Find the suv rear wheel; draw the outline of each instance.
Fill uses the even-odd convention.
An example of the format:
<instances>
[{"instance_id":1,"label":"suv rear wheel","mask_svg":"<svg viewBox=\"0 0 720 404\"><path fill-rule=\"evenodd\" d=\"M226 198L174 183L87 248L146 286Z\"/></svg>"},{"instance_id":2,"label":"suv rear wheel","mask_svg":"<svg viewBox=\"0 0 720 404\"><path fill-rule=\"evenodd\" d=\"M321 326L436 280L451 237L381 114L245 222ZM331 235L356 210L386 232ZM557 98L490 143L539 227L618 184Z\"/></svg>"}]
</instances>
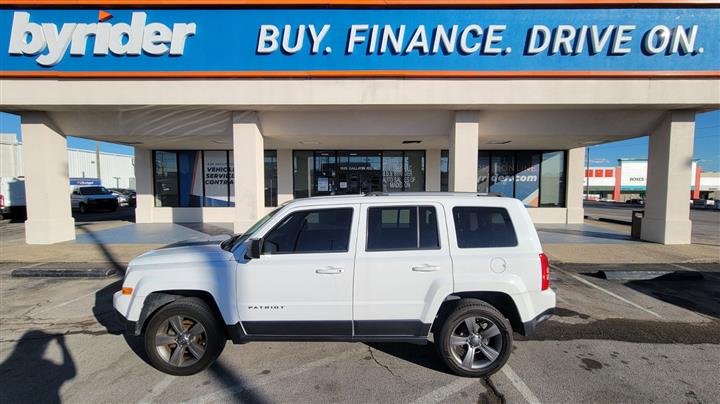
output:
<instances>
[{"instance_id":1,"label":"suv rear wheel","mask_svg":"<svg viewBox=\"0 0 720 404\"><path fill-rule=\"evenodd\" d=\"M163 307L152 316L145 330L144 339L145 350L150 361L157 369L169 374L181 376L195 374L209 367L221 353L226 343L225 335L218 321L211 308L203 300L196 298L182 298Z\"/></svg>"},{"instance_id":2,"label":"suv rear wheel","mask_svg":"<svg viewBox=\"0 0 720 404\"><path fill-rule=\"evenodd\" d=\"M452 313L447 317L440 330L439 337L435 342L441 357L448 367L455 373L462 376L475 377L489 376L499 370L507 361L511 353L513 340L511 327L507 319L494 307L480 300L468 299L462 301Z\"/></svg>"}]
</instances>

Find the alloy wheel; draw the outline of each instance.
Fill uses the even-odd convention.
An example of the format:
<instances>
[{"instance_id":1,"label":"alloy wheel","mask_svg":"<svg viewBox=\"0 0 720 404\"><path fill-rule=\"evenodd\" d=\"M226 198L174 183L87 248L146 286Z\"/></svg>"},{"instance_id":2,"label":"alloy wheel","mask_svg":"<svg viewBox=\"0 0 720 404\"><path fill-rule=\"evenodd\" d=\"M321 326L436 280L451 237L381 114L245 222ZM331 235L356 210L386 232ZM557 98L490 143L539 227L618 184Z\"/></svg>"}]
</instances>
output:
<instances>
[{"instance_id":1,"label":"alloy wheel","mask_svg":"<svg viewBox=\"0 0 720 404\"><path fill-rule=\"evenodd\" d=\"M475 316L465 318L456 325L449 337L449 345L452 358L461 367L468 370L474 370L485 369L495 362L501 355L504 348L504 340L499 326L490 319L483 316Z\"/></svg>"},{"instance_id":2,"label":"alloy wheel","mask_svg":"<svg viewBox=\"0 0 720 404\"><path fill-rule=\"evenodd\" d=\"M180 315L174 315L163 321L158 329L155 338L155 345L158 355L169 364L178 367L187 367L194 364L203 357L207 348L207 343L208 339L206 330L202 323L191 317Z\"/></svg>"}]
</instances>

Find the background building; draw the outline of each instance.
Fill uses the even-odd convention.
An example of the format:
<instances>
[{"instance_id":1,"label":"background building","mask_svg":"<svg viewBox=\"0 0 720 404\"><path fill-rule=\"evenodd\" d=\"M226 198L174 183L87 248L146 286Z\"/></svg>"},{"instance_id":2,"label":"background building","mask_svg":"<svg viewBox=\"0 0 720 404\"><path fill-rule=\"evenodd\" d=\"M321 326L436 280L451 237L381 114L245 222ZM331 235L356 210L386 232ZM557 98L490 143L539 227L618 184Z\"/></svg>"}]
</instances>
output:
<instances>
[{"instance_id":1,"label":"background building","mask_svg":"<svg viewBox=\"0 0 720 404\"><path fill-rule=\"evenodd\" d=\"M648 159L618 159L618 167L591 167L585 169L585 179L584 184L586 191L590 195L590 199L597 200L601 199L620 202L624 202L631 199L644 199L647 191L648 165ZM692 161L690 177L688 181L688 199L697 199L701 197L701 178L702 170L695 161Z\"/></svg>"}]
</instances>

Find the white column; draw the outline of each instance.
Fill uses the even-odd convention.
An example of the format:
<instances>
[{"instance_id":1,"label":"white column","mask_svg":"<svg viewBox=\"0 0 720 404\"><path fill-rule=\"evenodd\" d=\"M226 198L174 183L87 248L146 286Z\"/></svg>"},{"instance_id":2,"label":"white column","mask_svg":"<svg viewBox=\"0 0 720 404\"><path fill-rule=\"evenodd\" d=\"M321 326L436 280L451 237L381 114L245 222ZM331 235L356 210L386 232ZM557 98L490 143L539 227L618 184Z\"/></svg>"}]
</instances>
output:
<instances>
[{"instance_id":1,"label":"white column","mask_svg":"<svg viewBox=\"0 0 720 404\"><path fill-rule=\"evenodd\" d=\"M279 205L293 199L293 171L292 150L288 149L277 150L277 175L278 203Z\"/></svg>"},{"instance_id":2,"label":"white column","mask_svg":"<svg viewBox=\"0 0 720 404\"><path fill-rule=\"evenodd\" d=\"M691 222L689 218L689 181L691 174L695 120L695 113L691 111L673 111L668 113L649 137L647 180L647 188L645 200L645 214L642 224L641 239L666 244L691 244Z\"/></svg>"},{"instance_id":3,"label":"white column","mask_svg":"<svg viewBox=\"0 0 720 404\"><path fill-rule=\"evenodd\" d=\"M235 232L243 232L258 220L264 211L264 144L257 113L248 111L249 112L234 112L233 117L233 137L235 188L235 220L234 228Z\"/></svg>"},{"instance_id":4,"label":"white column","mask_svg":"<svg viewBox=\"0 0 720 404\"><path fill-rule=\"evenodd\" d=\"M153 189L153 170L152 151L144 148L135 147L135 167L136 189L137 196L135 212L135 217L136 223L153 223L154 198Z\"/></svg>"},{"instance_id":5,"label":"white column","mask_svg":"<svg viewBox=\"0 0 720 404\"><path fill-rule=\"evenodd\" d=\"M583 196L583 187L585 152L585 148L577 148L568 150L567 157L568 157L566 179L566 208L567 214L566 219L566 223L582 224L584 221Z\"/></svg>"},{"instance_id":6,"label":"white column","mask_svg":"<svg viewBox=\"0 0 720 404\"><path fill-rule=\"evenodd\" d=\"M455 113L455 118L452 131L450 135L449 166L448 170L449 178L449 191L454 192L477 192L477 173L479 130L479 112L473 111L459 111Z\"/></svg>"},{"instance_id":7,"label":"white column","mask_svg":"<svg viewBox=\"0 0 720 404\"><path fill-rule=\"evenodd\" d=\"M21 122L27 215L28 219L25 223L25 236L27 244L50 244L75 239L75 223L71 213L67 142L65 138L44 113L32 113L22 115Z\"/></svg>"},{"instance_id":8,"label":"white column","mask_svg":"<svg viewBox=\"0 0 720 404\"><path fill-rule=\"evenodd\" d=\"M428 149L426 152L426 165L425 169L426 183L426 191L436 192L441 190L441 171L440 173L441 165L441 150L437 149Z\"/></svg>"}]
</instances>

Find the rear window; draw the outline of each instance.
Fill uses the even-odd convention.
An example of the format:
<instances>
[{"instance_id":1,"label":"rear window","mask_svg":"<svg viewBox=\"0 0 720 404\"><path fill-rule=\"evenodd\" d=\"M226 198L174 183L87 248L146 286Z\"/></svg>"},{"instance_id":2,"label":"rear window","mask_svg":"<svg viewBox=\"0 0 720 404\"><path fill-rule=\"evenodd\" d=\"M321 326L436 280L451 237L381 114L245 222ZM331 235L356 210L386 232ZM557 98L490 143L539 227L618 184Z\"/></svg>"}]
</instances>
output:
<instances>
[{"instance_id":1,"label":"rear window","mask_svg":"<svg viewBox=\"0 0 720 404\"><path fill-rule=\"evenodd\" d=\"M460 248L474 248L507 247L517 246L517 239L513 225L507 210L503 208L491 207L454 207L453 214L458 246Z\"/></svg>"},{"instance_id":2,"label":"rear window","mask_svg":"<svg viewBox=\"0 0 720 404\"><path fill-rule=\"evenodd\" d=\"M409 250L420 249L439 249L439 242L437 220L437 215L434 207L422 206L394 206L390 207L374 207L368 209L367 251Z\"/></svg>"}]
</instances>

